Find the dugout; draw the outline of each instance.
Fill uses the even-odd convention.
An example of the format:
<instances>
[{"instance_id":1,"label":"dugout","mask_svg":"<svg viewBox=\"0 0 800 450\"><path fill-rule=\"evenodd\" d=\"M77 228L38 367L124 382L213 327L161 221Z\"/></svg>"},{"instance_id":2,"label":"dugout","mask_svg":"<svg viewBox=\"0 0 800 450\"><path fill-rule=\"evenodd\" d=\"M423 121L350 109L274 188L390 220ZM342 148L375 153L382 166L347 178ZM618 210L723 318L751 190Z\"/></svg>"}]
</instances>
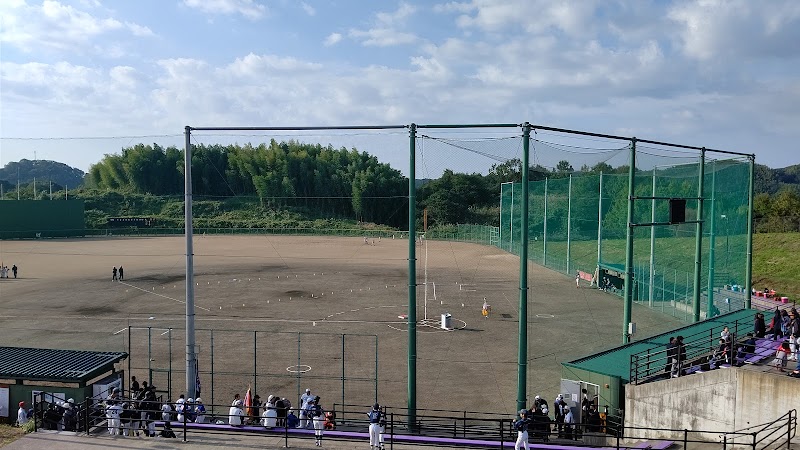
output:
<instances>
[{"instance_id":1,"label":"dugout","mask_svg":"<svg viewBox=\"0 0 800 450\"><path fill-rule=\"evenodd\" d=\"M0 239L49 238L85 236L84 201L79 199L68 200L8 200L0 201Z\"/></svg>"},{"instance_id":2,"label":"dugout","mask_svg":"<svg viewBox=\"0 0 800 450\"><path fill-rule=\"evenodd\" d=\"M123 378L123 372L118 364L127 358L128 354L124 352L112 352L6 347L0 347L0 421L15 422L19 401L25 401L27 409L33 406L33 396L42 392L49 394L44 397L64 400L72 398L77 402L94 395L95 385L107 385Z\"/></svg>"}]
</instances>

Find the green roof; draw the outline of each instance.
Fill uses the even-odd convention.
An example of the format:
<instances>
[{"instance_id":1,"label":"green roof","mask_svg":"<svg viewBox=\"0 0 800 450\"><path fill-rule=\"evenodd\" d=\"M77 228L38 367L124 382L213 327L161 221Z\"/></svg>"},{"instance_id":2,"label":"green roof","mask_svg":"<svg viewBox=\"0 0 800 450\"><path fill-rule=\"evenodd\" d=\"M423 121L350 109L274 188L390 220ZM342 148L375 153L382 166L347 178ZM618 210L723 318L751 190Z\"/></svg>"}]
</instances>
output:
<instances>
[{"instance_id":1,"label":"green roof","mask_svg":"<svg viewBox=\"0 0 800 450\"><path fill-rule=\"evenodd\" d=\"M725 326L731 326L734 322L739 321L739 328L738 332L742 334L751 331L753 316L759 310L751 309L744 309L716 317L657 335L617 347L592 355L568 362L562 363L563 366L585 370L591 372L621 378L625 383L630 382L630 368L632 355L654 349L663 350L668 343L671 336L683 335L687 337L706 332L712 333L716 330L720 330ZM746 329L740 329L744 325ZM733 328L731 332L737 332ZM717 331L714 335L718 335Z\"/></svg>"},{"instance_id":2,"label":"green roof","mask_svg":"<svg viewBox=\"0 0 800 450\"><path fill-rule=\"evenodd\" d=\"M106 352L48 349L9 347L0 347L0 378L45 381L68 382L85 382L113 368L114 364L128 357L126 352Z\"/></svg>"}]
</instances>

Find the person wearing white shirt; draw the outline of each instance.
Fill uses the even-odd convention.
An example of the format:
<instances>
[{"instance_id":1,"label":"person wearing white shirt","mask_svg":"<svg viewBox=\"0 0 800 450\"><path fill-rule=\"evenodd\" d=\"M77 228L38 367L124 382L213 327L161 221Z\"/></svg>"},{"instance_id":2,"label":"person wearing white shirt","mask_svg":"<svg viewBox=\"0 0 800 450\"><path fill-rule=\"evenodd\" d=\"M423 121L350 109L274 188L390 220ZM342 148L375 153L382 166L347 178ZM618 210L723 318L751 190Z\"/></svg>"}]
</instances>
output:
<instances>
[{"instance_id":1,"label":"person wearing white shirt","mask_svg":"<svg viewBox=\"0 0 800 450\"><path fill-rule=\"evenodd\" d=\"M29 419L27 413L27 412L24 408L25 404L24 401L20 401L22 402L19 402L19 406L17 422L19 426L21 426L27 423Z\"/></svg>"},{"instance_id":2,"label":"person wearing white shirt","mask_svg":"<svg viewBox=\"0 0 800 450\"><path fill-rule=\"evenodd\" d=\"M244 414L244 412L241 407L243 402L240 400L235 400L229 411L229 425L234 426L241 426Z\"/></svg>"}]
</instances>

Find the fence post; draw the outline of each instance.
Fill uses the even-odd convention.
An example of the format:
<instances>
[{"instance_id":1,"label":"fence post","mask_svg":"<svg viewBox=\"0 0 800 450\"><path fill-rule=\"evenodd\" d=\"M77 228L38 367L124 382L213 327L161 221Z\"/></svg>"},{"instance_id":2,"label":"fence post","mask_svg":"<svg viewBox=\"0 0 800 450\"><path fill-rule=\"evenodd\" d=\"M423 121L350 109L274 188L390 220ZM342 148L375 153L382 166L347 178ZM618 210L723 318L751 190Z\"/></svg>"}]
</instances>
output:
<instances>
[{"instance_id":1,"label":"fence post","mask_svg":"<svg viewBox=\"0 0 800 450\"><path fill-rule=\"evenodd\" d=\"M727 444L727 434L723 435L723 450L726 450Z\"/></svg>"},{"instance_id":2,"label":"fence post","mask_svg":"<svg viewBox=\"0 0 800 450\"><path fill-rule=\"evenodd\" d=\"M752 446L753 450L756 450L756 434L758 433L753 432L752 435Z\"/></svg>"},{"instance_id":3,"label":"fence post","mask_svg":"<svg viewBox=\"0 0 800 450\"><path fill-rule=\"evenodd\" d=\"M499 422L500 430L500 450L504 450L504 419L501 418Z\"/></svg>"},{"instance_id":4,"label":"fence post","mask_svg":"<svg viewBox=\"0 0 800 450\"><path fill-rule=\"evenodd\" d=\"M34 424L34 432L38 432L37 423L37 412L38 414L37 407L37 401L38 395L34 395L33 400L33 419L32 417Z\"/></svg>"},{"instance_id":5,"label":"fence post","mask_svg":"<svg viewBox=\"0 0 800 450\"><path fill-rule=\"evenodd\" d=\"M287 448L289 447L288 442L288 421L284 420L284 434L285 444L285 448Z\"/></svg>"},{"instance_id":6,"label":"fence post","mask_svg":"<svg viewBox=\"0 0 800 450\"><path fill-rule=\"evenodd\" d=\"M394 426L393 411L390 415L390 450L393 450L394 436L393 429L394 431Z\"/></svg>"},{"instance_id":7,"label":"fence post","mask_svg":"<svg viewBox=\"0 0 800 450\"><path fill-rule=\"evenodd\" d=\"M616 438L616 449L619 450L620 448L620 439L621 431L620 426L617 427ZM685 450L685 448L683 449Z\"/></svg>"},{"instance_id":8,"label":"fence post","mask_svg":"<svg viewBox=\"0 0 800 450\"><path fill-rule=\"evenodd\" d=\"M685 449L687 448L688 438L688 429L684 429L684 435L683 444L683 448Z\"/></svg>"},{"instance_id":9,"label":"fence post","mask_svg":"<svg viewBox=\"0 0 800 450\"><path fill-rule=\"evenodd\" d=\"M791 435L792 423L793 411L790 411L787 423L787 450L791 450L791 444L790 446L791 440Z\"/></svg>"},{"instance_id":10,"label":"fence post","mask_svg":"<svg viewBox=\"0 0 800 450\"><path fill-rule=\"evenodd\" d=\"M463 413L463 419L462 426L463 424L462 431L462 437L466 438L465 437L466 429L466 423L467 415L465 410Z\"/></svg>"}]
</instances>

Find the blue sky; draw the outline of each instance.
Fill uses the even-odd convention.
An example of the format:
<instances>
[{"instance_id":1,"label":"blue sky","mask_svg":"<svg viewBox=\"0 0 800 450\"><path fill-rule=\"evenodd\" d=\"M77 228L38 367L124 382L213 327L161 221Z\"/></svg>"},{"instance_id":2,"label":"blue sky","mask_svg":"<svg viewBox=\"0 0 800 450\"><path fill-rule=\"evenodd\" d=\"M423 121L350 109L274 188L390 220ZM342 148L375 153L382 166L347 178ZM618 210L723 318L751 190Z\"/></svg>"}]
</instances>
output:
<instances>
[{"instance_id":1,"label":"blue sky","mask_svg":"<svg viewBox=\"0 0 800 450\"><path fill-rule=\"evenodd\" d=\"M181 146L183 126L292 126L433 123L520 123L526 120L536 124L637 137L755 154L758 162L777 168L800 163L800 1L699 0L689 1L607 0L544 1L534 0L401 1L311 0L139 0L135 1L65 0L2 0L0 12L0 165L23 158L56 159L84 170L107 154L141 141ZM170 135L163 138L131 138L142 135ZM59 139L114 136L118 139Z\"/></svg>"}]
</instances>

